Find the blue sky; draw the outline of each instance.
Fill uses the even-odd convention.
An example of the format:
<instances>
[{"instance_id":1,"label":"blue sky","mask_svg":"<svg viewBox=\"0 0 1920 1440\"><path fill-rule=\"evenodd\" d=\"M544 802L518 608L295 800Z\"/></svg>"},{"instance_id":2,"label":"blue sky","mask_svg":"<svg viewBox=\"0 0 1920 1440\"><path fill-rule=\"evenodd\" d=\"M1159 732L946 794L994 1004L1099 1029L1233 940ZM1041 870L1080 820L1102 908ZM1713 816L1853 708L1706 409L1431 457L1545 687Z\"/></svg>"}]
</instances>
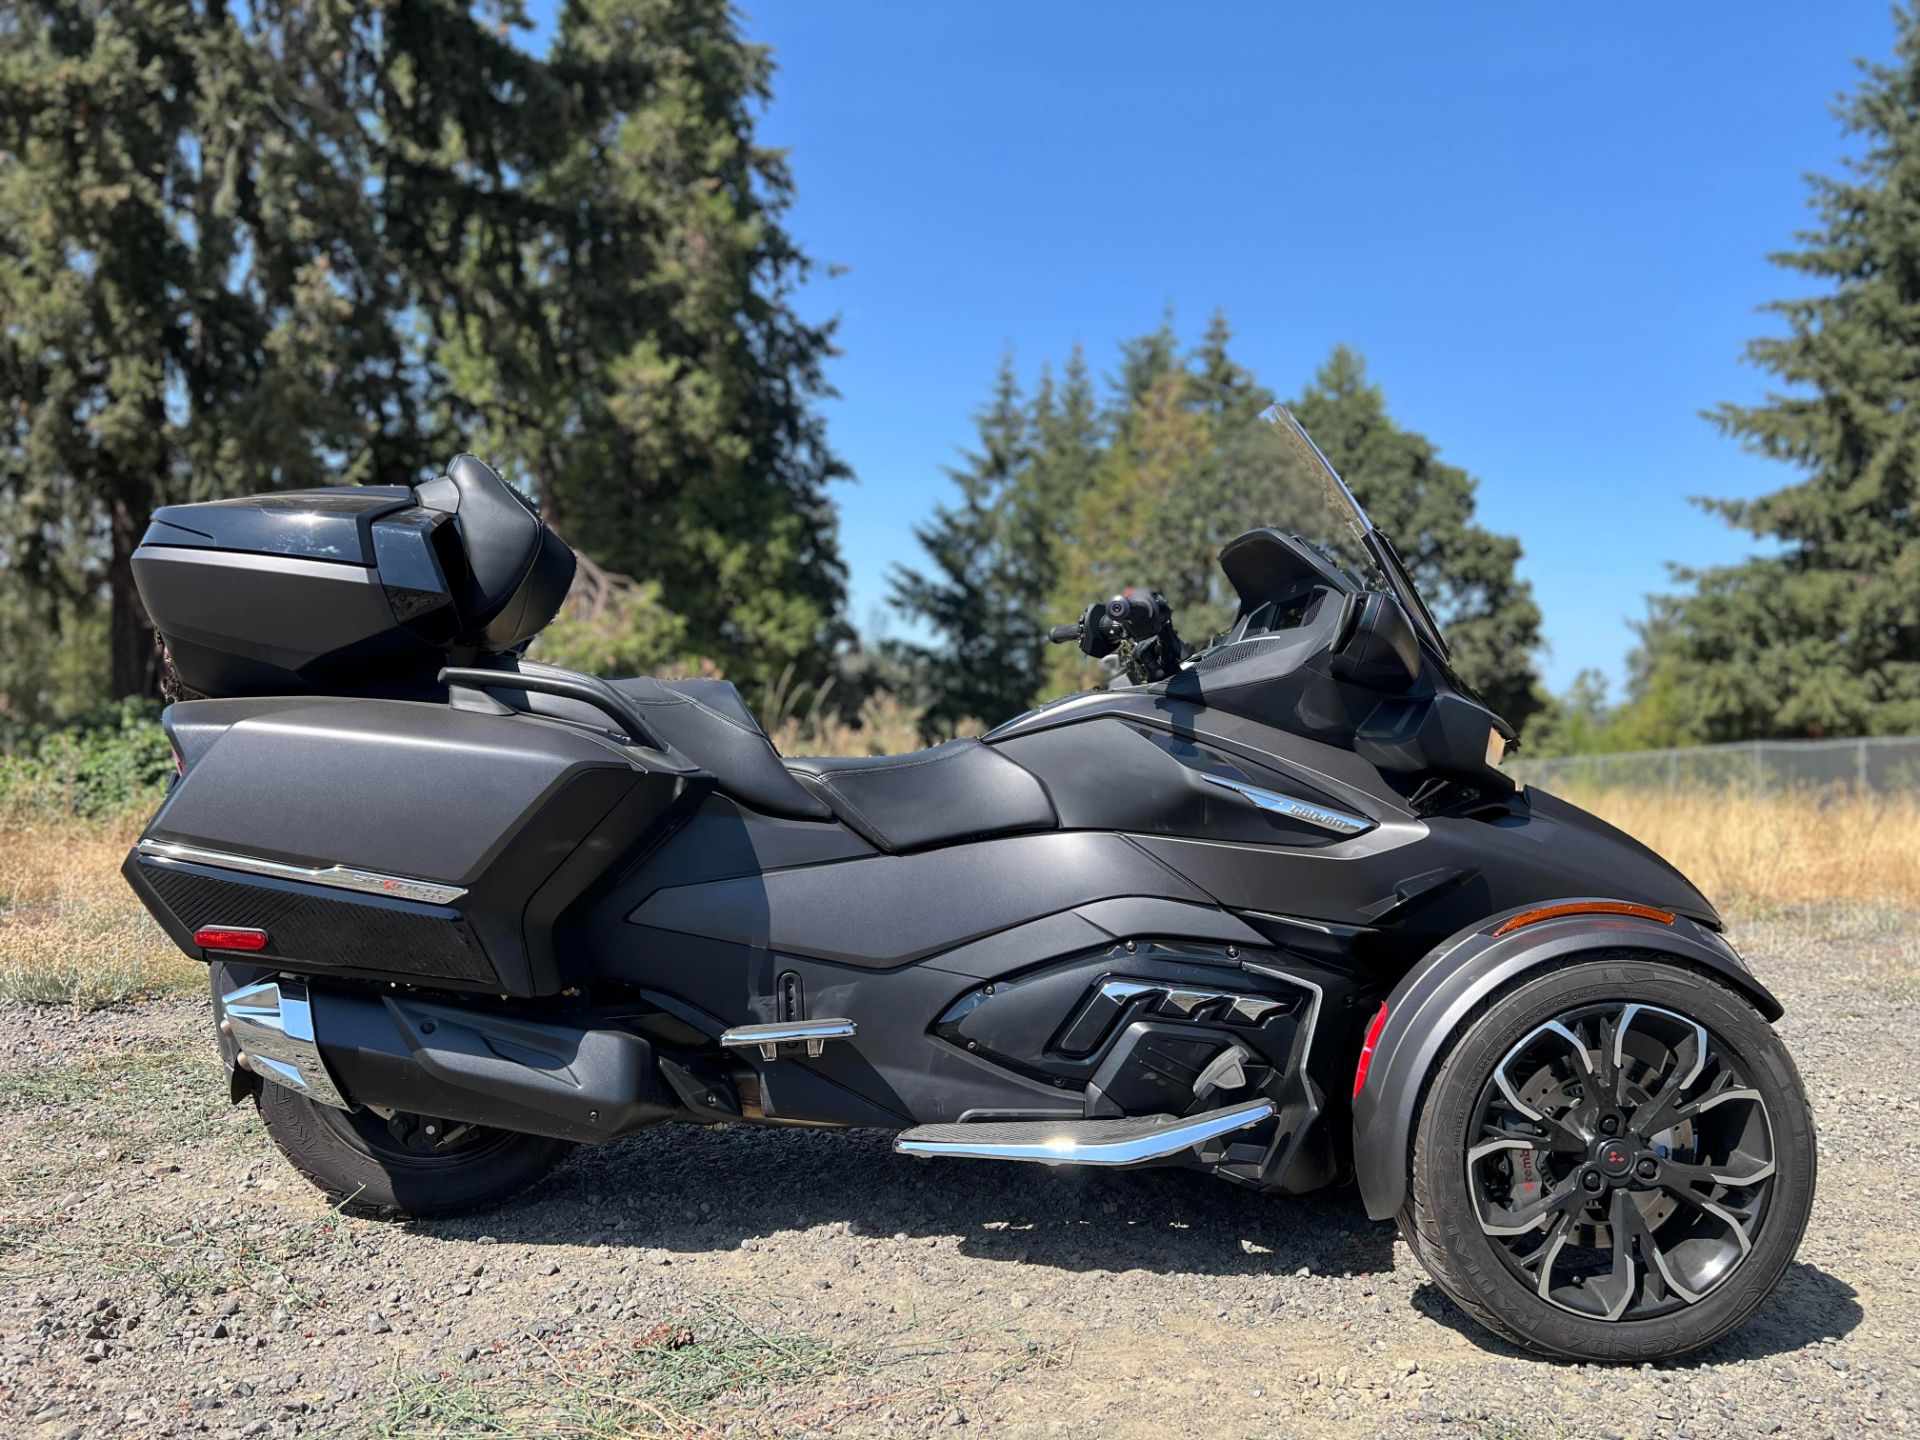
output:
<instances>
[{"instance_id":1,"label":"blue sky","mask_svg":"<svg viewBox=\"0 0 1920 1440\"><path fill-rule=\"evenodd\" d=\"M1237 328L1239 358L1282 396L1295 392L1336 342L1362 351L1394 414L1479 478L1482 523L1520 536L1551 644L1542 666L1556 690L1589 665L1620 679L1646 593L1666 586L1666 564L1735 560L1752 542L1686 503L1688 495L1757 495L1792 477L1722 437L1698 412L1723 400L1756 400L1767 379L1739 360L1744 342L1772 326L1754 307L1804 286L1764 260L1807 222L1805 172L1835 170L1846 146L1828 106L1853 80L1852 56L1885 56L1893 33L1884 0L1808 4L1432 5L911 4L762 0L745 8L747 34L773 46L780 69L760 138L790 149L800 195L789 226L816 259L846 268L803 292L804 309L841 318L830 435L860 478L838 494L855 620L864 630L901 627L883 608L889 565L919 557L910 531L949 490L941 468L971 437L970 417L1009 346L1027 377L1080 341L1103 372L1119 339L1153 328L1168 305L1189 338L1220 305Z\"/></svg>"}]
</instances>

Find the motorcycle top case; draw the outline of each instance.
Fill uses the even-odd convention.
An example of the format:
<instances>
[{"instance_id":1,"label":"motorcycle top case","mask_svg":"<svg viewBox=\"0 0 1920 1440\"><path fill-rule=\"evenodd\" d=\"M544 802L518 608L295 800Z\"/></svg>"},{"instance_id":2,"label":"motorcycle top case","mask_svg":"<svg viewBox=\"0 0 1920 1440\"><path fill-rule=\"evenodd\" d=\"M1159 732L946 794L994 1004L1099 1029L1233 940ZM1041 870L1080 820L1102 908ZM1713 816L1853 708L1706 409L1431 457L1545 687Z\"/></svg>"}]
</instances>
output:
<instances>
[{"instance_id":1,"label":"motorcycle top case","mask_svg":"<svg viewBox=\"0 0 1920 1440\"><path fill-rule=\"evenodd\" d=\"M531 637L555 615L574 574L574 556L528 504L477 458L460 455L443 476L416 487L343 487L279 493L160 508L131 560L137 588L186 688L209 697L299 693L428 695L450 646L503 651Z\"/></svg>"},{"instance_id":2,"label":"motorcycle top case","mask_svg":"<svg viewBox=\"0 0 1920 1440\"><path fill-rule=\"evenodd\" d=\"M183 774L123 867L125 876L181 948L196 958L257 962L290 971L525 997L553 994L586 978L570 973L566 927L579 902L588 902L679 793L682 778L650 771L610 736L574 725L517 714L476 713L439 703L345 696L187 701L168 708L165 722L185 765ZM195 936L215 929L258 933L202 943Z\"/></svg>"}]
</instances>

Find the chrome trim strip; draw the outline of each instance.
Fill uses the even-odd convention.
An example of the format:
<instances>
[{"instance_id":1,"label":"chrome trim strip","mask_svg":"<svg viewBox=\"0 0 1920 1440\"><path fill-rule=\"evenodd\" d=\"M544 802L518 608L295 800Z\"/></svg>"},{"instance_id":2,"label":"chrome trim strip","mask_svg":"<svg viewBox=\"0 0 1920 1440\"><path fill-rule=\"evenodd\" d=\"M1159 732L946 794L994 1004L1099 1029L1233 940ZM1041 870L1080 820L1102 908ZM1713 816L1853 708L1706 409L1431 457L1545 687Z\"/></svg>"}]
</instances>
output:
<instances>
[{"instance_id":1,"label":"chrome trim strip","mask_svg":"<svg viewBox=\"0 0 1920 1440\"><path fill-rule=\"evenodd\" d=\"M857 1032L856 1022L843 1018L823 1018L814 1020L760 1024L730 1028L721 1035L719 1043L723 1048L758 1048L764 1060L778 1059L778 1046L805 1042L809 1058L821 1056L826 1041L853 1038Z\"/></svg>"},{"instance_id":2,"label":"chrome trim strip","mask_svg":"<svg viewBox=\"0 0 1920 1440\"><path fill-rule=\"evenodd\" d=\"M1312 1056L1312 1049L1317 1037L1317 1028L1324 1001L1324 990L1318 983L1278 967L1242 958L1241 968L1253 973L1280 980L1309 992L1312 996L1302 1038L1296 1043L1297 1063L1293 1068L1304 1074ZM1318 1112L1316 1107L1309 1119L1317 1118ZM1295 1140L1304 1135L1304 1125Z\"/></svg>"},{"instance_id":3,"label":"chrome trim strip","mask_svg":"<svg viewBox=\"0 0 1920 1440\"><path fill-rule=\"evenodd\" d=\"M468 893L461 887L337 865L324 868L310 867L245 855L143 838L137 842L137 853L153 858L180 861L341 889L433 904L450 904Z\"/></svg>"},{"instance_id":4,"label":"chrome trim strip","mask_svg":"<svg viewBox=\"0 0 1920 1440\"><path fill-rule=\"evenodd\" d=\"M1051 1164L1126 1165L1169 1156L1268 1119L1277 1112L1272 1101L1263 1099L1198 1116L1174 1120L1165 1127L1121 1140L1079 1142L1072 1133L1075 1121L1063 1121L1050 1137L1032 1142L987 1142L950 1139L914 1140L912 1131L902 1132L893 1145L898 1153L931 1157L999 1159ZM1034 1130L1042 1131L1048 1122L1034 1122Z\"/></svg>"},{"instance_id":5,"label":"chrome trim strip","mask_svg":"<svg viewBox=\"0 0 1920 1440\"><path fill-rule=\"evenodd\" d=\"M220 997L221 1030L232 1039L238 1051L236 1062L244 1069L323 1104L342 1110L351 1108L332 1079L318 1047L306 984L285 977L244 986Z\"/></svg>"},{"instance_id":6,"label":"chrome trim strip","mask_svg":"<svg viewBox=\"0 0 1920 1440\"><path fill-rule=\"evenodd\" d=\"M1152 982L1109 976L1062 1030L1070 1033L1094 1004L1104 999L1122 1009L1128 1001L1146 995L1159 995L1159 1000L1148 1008L1148 1013L1191 1019L1200 1010L1218 1003L1224 1012L1215 1018L1238 1024L1258 1025L1276 1012L1287 1008L1289 1001L1284 998L1210 987L1188 986L1170 981ZM1285 977L1292 983L1300 983L1292 977Z\"/></svg>"},{"instance_id":7,"label":"chrome trim strip","mask_svg":"<svg viewBox=\"0 0 1920 1440\"><path fill-rule=\"evenodd\" d=\"M329 558L221 550L207 547L177 546L157 542L140 546L146 560L175 561L189 563L197 567L219 567L248 570L261 570L353 584L378 585L382 583L377 569L366 565L357 557Z\"/></svg>"},{"instance_id":8,"label":"chrome trim strip","mask_svg":"<svg viewBox=\"0 0 1920 1440\"><path fill-rule=\"evenodd\" d=\"M1356 835L1374 828L1372 821L1215 774L1196 771L1202 780L1237 793L1261 809L1280 814L1343 835Z\"/></svg>"}]
</instances>

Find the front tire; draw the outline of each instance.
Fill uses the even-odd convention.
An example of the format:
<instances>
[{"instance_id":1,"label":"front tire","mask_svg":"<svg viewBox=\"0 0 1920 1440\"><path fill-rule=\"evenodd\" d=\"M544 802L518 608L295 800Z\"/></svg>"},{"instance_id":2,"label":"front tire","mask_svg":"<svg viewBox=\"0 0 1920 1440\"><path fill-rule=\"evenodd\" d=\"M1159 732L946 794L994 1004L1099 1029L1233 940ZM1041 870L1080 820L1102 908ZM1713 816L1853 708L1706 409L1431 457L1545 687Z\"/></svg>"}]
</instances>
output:
<instances>
[{"instance_id":1,"label":"front tire","mask_svg":"<svg viewBox=\"0 0 1920 1440\"><path fill-rule=\"evenodd\" d=\"M494 1206L538 1182L564 1160L574 1147L567 1141L399 1113L388 1118L368 1109L347 1112L317 1103L282 1086L264 1082L255 1099L270 1136L287 1160L336 1204L350 1212L380 1218L432 1218Z\"/></svg>"},{"instance_id":2,"label":"front tire","mask_svg":"<svg viewBox=\"0 0 1920 1440\"><path fill-rule=\"evenodd\" d=\"M1671 965L1616 956L1567 965L1500 995L1468 1024L1436 1069L1417 1119L1409 1196L1398 1223L1416 1257L1442 1289L1474 1319L1517 1345L1547 1354L1590 1361L1641 1361L1676 1356L1712 1343L1742 1324L1778 1285L1804 1233L1814 1194L1816 1151L1811 1113L1794 1065L1774 1031L1745 999L1705 975Z\"/></svg>"}]
</instances>

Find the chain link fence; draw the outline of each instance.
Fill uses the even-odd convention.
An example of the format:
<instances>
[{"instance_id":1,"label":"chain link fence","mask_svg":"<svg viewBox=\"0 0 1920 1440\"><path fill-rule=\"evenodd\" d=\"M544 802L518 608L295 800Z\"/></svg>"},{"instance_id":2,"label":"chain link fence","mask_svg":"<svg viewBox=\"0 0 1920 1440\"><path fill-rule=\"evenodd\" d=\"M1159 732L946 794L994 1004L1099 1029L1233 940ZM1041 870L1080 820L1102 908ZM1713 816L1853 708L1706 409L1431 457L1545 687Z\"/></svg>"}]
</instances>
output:
<instances>
[{"instance_id":1,"label":"chain link fence","mask_svg":"<svg viewBox=\"0 0 1920 1440\"><path fill-rule=\"evenodd\" d=\"M1573 788L1682 789L1733 789L1749 793L1841 787L1864 792L1920 791L1920 736L1824 740L1758 741L1663 750L1534 759L1517 757L1506 767L1516 780L1554 790Z\"/></svg>"}]
</instances>

